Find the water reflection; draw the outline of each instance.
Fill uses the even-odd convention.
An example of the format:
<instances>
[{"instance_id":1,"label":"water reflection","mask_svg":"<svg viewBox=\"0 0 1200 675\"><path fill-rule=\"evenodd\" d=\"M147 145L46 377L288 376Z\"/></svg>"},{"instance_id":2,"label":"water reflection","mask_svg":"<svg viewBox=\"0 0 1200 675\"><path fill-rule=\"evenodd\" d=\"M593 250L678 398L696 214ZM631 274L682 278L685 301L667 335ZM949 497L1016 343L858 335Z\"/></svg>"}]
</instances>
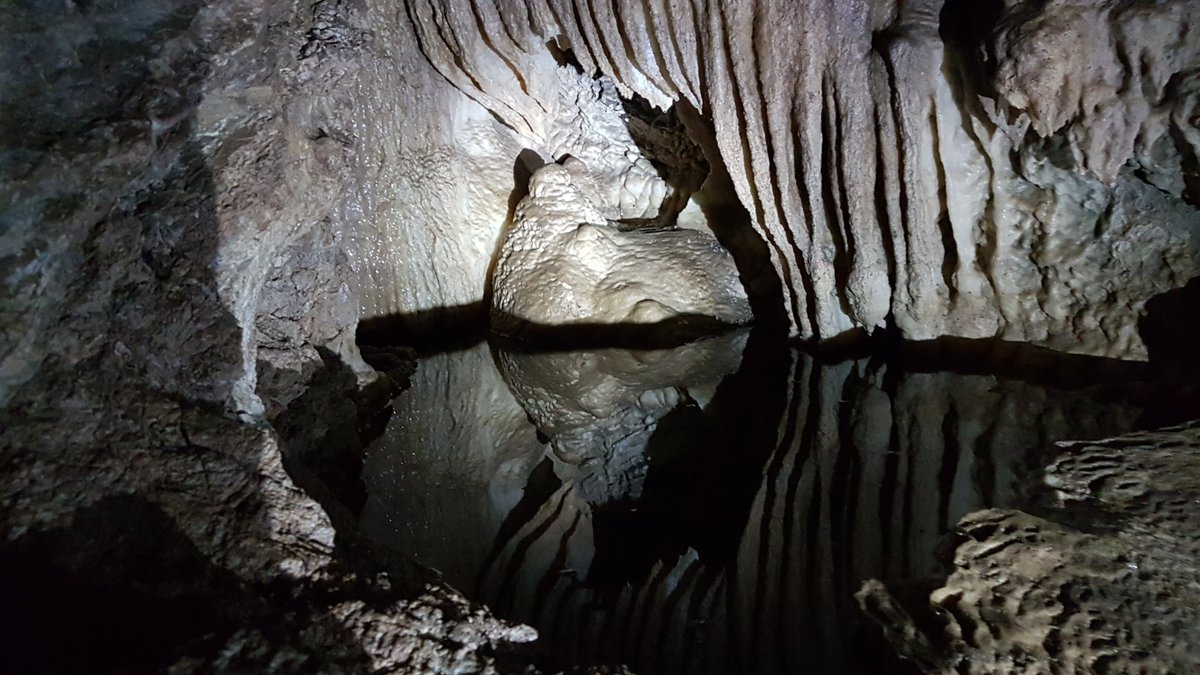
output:
<instances>
[{"instance_id":1,"label":"water reflection","mask_svg":"<svg viewBox=\"0 0 1200 675\"><path fill-rule=\"evenodd\" d=\"M530 422L502 379L486 343L465 350L422 358L407 390L393 402L394 414L383 434L367 449L362 474L368 496L359 519L366 533L379 542L417 556L420 561L441 571L449 582L469 594L479 569L485 564L500 524L520 501L528 476L546 452Z\"/></svg>"},{"instance_id":2,"label":"water reflection","mask_svg":"<svg viewBox=\"0 0 1200 675\"><path fill-rule=\"evenodd\" d=\"M383 436L368 451L364 473L368 496L361 523L367 534L443 571L448 581L512 619L538 626L549 649L572 661L626 662L639 672L876 672L874 633L859 615L851 596L866 577L916 585L943 572L937 553L949 528L969 510L1020 503L1038 452L1057 439L1106 436L1131 428L1139 410L1078 391L1059 390L990 375L903 372L878 359L822 363L768 334L740 332L670 350L603 349L554 353L515 352L485 345L424 360Z\"/></svg>"},{"instance_id":3,"label":"water reflection","mask_svg":"<svg viewBox=\"0 0 1200 675\"><path fill-rule=\"evenodd\" d=\"M742 330L668 349L647 351L614 348L556 352L525 352L496 348L496 357L504 378L537 429L548 439L556 460L555 474L572 484L591 505L641 496L648 467L647 448L660 420L682 405L703 407L711 400L721 379L738 370L748 331Z\"/></svg>"}]
</instances>

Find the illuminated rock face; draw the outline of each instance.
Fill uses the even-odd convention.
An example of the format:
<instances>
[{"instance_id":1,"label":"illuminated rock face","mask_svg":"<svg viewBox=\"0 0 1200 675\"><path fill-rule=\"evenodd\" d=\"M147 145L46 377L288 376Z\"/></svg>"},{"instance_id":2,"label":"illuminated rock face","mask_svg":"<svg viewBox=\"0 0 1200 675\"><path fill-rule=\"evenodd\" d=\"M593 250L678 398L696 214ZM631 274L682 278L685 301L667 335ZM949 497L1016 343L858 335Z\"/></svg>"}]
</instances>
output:
<instances>
[{"instance_id":1,"label":"illuminated rock face","mask_svg":"<svg viewBox=\"0 0 1200 675\"><path fill-rule=\"evenodd\" d=\"M488 134L447 134L447 146L465 157L481 147L509 155L497 170L472 158L479 180L511 184L510 165L520 148L532 148L549 161L584 152L607 158L640 150L611 144L614 134L590 134L611 126L579 84L563 85L582 71L628 99L638 95L661 110L685 102L711 121L720 162L784 288L782 301L794 336L825 339L855 328L871 330L891 322L909 339L955 336L1028 342L1064 351L1144 359L1136 322L1147 300L1197 275L1197 94L1191 72L1197 65L1197 8L1191 4L1046 3L890 2L603 3L582 14L567 2L495 3L470 0L438 0L414 5L410 26L430 63L456 91L442 94L467 118L491 119ZM501 238L504 227L502 199L491 210L464 213L465 222L427 218L447 240ZM484 298L485 269L441 258L436 273L406 261L412 289L464 275L477 286L471 299ZM628 184L611 174L595 190L638 193L652 214L662 191Z\"/></svg>"},{"instance_id":2,"label":"illuminated rock face","mask_svg":"<svg viewBox=\"0 0 1200 675\"><path fill-rule=\"evenodd\" d=\"M623 232L606 220L600 208L585 195L588 178L583 163L572 158L564 166L549 165L538 170L531 178L529 196L519 204L513 226L503 240L493 282L493 328L520 335L526 324L557 326L573 324L650 324L697 315L733 324L745 324L752 318L746 294L741 287L733 257L709 234L688 230Z\"/></svg>"}]
</instances>

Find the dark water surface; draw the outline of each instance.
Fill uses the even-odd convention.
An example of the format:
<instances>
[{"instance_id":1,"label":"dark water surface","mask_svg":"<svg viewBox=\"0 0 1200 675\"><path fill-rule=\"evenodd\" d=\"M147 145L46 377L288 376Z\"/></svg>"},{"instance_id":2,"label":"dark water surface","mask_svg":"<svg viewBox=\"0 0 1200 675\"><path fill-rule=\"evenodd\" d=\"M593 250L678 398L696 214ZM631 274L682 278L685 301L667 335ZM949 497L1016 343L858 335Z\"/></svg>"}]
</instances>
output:
<instances>
[{"instance_id":1,"label":"dark water surface","mask_svg":"<svg viewBox=\"0 0 1200 675\"><path fill-rule=\"evenodd\" d=\"M641 673L900 672L852 597L866 578L879 578L900 591L922 592L947 574L948 534L959 517L983 507L1022 505L1038 481L1037 470L1054 441L1115 435L1135 427L1141 410L1096 372L1080 381L1035 366L1031 373L988 374L988 364L959 357L951 371L934 371L927 362L891 358L820 360L769 334L740 332L668 350L595 349L557 352L515 352L487 343L422 359L410 389L397 398L391 423L367 450L363 476L368 494L360 522L368 536L441 571L449 583L506 618L537 626L546 650L567 662L627 663Z\"/></svg>"}]
</instances>

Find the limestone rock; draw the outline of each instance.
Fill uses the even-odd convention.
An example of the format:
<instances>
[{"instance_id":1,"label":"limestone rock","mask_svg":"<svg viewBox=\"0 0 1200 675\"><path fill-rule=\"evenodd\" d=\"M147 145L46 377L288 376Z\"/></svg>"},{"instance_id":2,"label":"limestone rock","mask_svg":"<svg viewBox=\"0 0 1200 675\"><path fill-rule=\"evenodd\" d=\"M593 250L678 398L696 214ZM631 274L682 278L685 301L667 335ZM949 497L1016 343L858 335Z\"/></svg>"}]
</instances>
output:
<instances>
[{"instance_id":1,"label":"limestone rock","mask_svg":"<svg viewBox=\"0 0 1200 675\"><path fill-rule=\"evenodd\" d=\"M750 318L732 258L706 232L722 228L703 203L684 198L703 174L693 148L632 110L690 110L713 142L703 145L750 225L734 237L756 239L778 278L795 337L826 338L892 323L908 339L946 335L1038 343L1055 349L1140 359L1145 355L1136 324L1146 302L1198 273L1197 8L1194 2L430 1L0 2L0 500L4 563L44 581L20 590L33 610L51 606L29 588L83 604L141 588L148 618L164 597L203 610L200 632L145 646L156 670L423 669L480 672L509 667L491 655L533 636L462 604L449 587L430 585L427 597L395 594L384 576L339 567L345 516L295 460L356 423L348 389L378 376L360 360L354 336L359 318L400 313L421 319L445 310L481 311L492 280L498 320L589 328L591 323L644 325L694 315L740 323ZM980 667L1016 668L1051 655L1078 666L1186 670L1194 666L1194 581L1184 581L1184 560L1195 560L1190 429L1073 450L1078 461L1061 461L1052 474L1064 496L1120 517L1107 528L1031 520L1029 515L988 513L966 523L976 544L938 603L957 612L961 652L979 656ZM502 424L469 439L480 443L451 459L463 459L478 479L516 471L541 449L536 438L516 438L522 410L500 380L491 376L477 410L494 394L504 403ZM1005 593L1025 591L1036 607L1013 610L1028 622L1020 642L998 628L967 645L968 621L992 621L984 606ZM663 218L665 212L694 230L624 233L616 221ZM488 433L513 434L511 455L486 454ZM987 575L992 558L1017 570L1010 578ZM184 569L179 578L140 577L146 570ZM667 399L615 410L656 413ZM510 504L520 487L499 489L496 504ZM1132 648L1115 656L1097 635ZM47 623L93 616L59 611ZM1058 563L1077 565L1081 578L1063 576ZM316 410L305 429L286 424ZM81 590L63 581L93 574Z\"/></svg>"},{"instance_id":2,"label":"limestone rock","mask_svg":"<svg viewBox=\"0 0 1200 675\"><path fill-rule=\"evenodd\" d=\"M653 324L674 319L709 318L730 324L745 324L753 317L732 257L711 235L688 230L657 232L623 232L606 221L599 206L585 194L586 168L577 160L568 160L564 166L548 165L538 170L530 179L529 195L518 205L513 225L502 242L493 282L492 316L494 329L519 336L531 324L538 327L597 324Z\"/></svg>"},{"instance_id":3,"label":"limestone rock","mask_svg":"<svg viewBox=\"0 0 1200 675\"><path fill-rule=\"evenodd\" d=\"M301 439L280 434L268 421L307 391L328 360L342 367L350 389L375 377L360 359L353 339L357 320L338 204L350 178L352 138L338 120L351 107L358 60L372 40L356 2L217 2L5 3L0 7L0 97L0 487L0 560L7 608L22 617L20 631L6 633L0 670L359 672L373 668L496 672L491 650L533 636L469 607L447 587L431 584L419 599L410 592L417 573L393 580L345 563L335 548L335 518L291 473ZM343 388L326 394L354 406Z\"/></svg>"},{"instance_id":4,"label":"limestone rock","mask_svg":"<svg viewBox=\"0 0 1200 675\"><path fill-rule=\"evenodd\" d=\"M662 110L685 101L710 118L724 165L784 288L784 302L794 335L824 340L859 327L871 331L891 320L906 338L995 337L1081 353L1145 359L1136 324L1148 298L1182 285L1200 271L1196 182L1197 17L1190 3L1010 2L980 8L969 0L889 2L603 3L582 15L566 0L546 0L515 6L466 0L418 3L412 15L414 33L433 67L464 96L501 119L514 141L534 148L548 124L545 52L569 53L582 71L611 78L622 97L641 96ZM487 28L503 26L505 40L480 40Z\"/></svg>"},{"instance_id":5,"label":"limestone rock","mask_svg":"<svg viewBox=\"0 0 1200 675\"><path fill-rule=\"evenodd\" d=\"M1200 552L1200 513L1197 486L1200 475L1200 429L1189 425L1152 432L1135 433L1099 442L1060 444L1061 456L1047 469L1045 482L1056 491L1061 505L1045 519L1009 509L971 513L958 524L965 540L954 553L955 572L928 598L938 620L915 624L878 583L866 586L858 596L867 610L892 627L891 641L930 672L1011 673L1042 673L1051 662L1064 672L1191 672L1200 665L1200 592L1194 564Z\"/></svg>"}]
</instances>

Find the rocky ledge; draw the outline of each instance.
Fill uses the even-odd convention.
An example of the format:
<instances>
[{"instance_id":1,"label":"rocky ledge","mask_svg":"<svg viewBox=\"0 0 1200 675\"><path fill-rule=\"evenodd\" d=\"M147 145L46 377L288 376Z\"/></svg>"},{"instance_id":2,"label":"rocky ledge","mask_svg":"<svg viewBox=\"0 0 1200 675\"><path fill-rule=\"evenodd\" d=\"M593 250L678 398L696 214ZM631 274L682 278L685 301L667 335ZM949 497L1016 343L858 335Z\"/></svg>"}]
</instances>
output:
<instances>
[{"instance_id":1,"label":"rocky ledge","mask_svg":"<svg viewBox=\"0 0 1200 675\"><path fill-rule=\"evenodd\" d=\"M968 515L958 526L964 540L954 552L954 573L925 599L903 599L902 589L889 589L879 582L868 582L858 595L861 606L884 626L891 643L928 672L963 673L1042 673L1051 667L1064 673L1180 673L1200 670L1200 582L1196 563L1200 554L1200 425L1195 423L1149 432L1135 433L1100 442L1059 444L1060 456L1046 469L1044 483L1052 492L1050 505L1038 515L1012 510L987 510Z\"/></svg>"}]
</instances>

